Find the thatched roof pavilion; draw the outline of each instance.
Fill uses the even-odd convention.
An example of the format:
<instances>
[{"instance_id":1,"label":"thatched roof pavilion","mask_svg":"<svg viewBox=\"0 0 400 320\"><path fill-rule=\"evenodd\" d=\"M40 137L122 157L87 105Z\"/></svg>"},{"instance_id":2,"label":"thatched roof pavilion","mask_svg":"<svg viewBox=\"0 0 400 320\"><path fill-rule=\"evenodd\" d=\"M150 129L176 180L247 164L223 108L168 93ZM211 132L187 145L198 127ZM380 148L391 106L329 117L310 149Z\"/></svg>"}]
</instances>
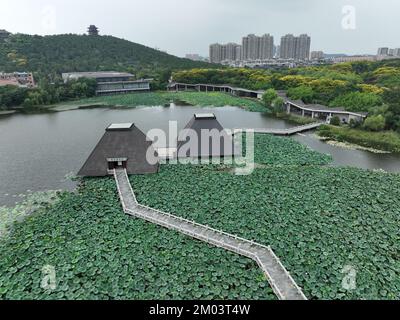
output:
<instances>
[{"instance_id":1,"label":"thatched roof pavilion","mask_svg":"<svg viewBox=\"0 0 400 320\"><path fill-rule=\"evenodd\" d=\"M231 157L238 154L238 153L235 149L232 135L227 133L219 122L214 114L196 114L180 133L178 138L177 151L178 158L190 158ZM197 137L192 137L194 133Z\"/></svg>"},{"instance_id":2,"label":"thatched roof pavilion","mask_svg":"<svg viewBox=\"0 0 400 320\"><path fill-rule=\"evenodd\" d=\"M146 135L132 123L123 123L121 124L112 124L107 128L105 133L77 175L88 177L97 177L106 176L110 174L114 168L118 168L122 167L126 169L128 174L142 174L157 173L159 168L159 163L152 163L147 158L147 153L149 150L151 154L156 154L152 146L152 142L146 140Z\"/></svg>"}]
</instances>

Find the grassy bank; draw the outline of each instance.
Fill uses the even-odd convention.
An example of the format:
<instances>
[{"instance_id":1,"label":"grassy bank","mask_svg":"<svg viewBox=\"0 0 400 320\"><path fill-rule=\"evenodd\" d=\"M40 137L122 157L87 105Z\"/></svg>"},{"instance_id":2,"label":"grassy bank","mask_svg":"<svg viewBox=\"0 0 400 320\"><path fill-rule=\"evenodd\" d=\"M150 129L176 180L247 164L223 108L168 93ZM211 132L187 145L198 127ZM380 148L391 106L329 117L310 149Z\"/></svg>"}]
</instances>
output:
<instances>
[{"instance_id":1,"label":"grassy bank","mask_svg":"<svg viewBox=\"0 0 400 320\"><path fill-rule=\"evenodd\" d=\"M285 120L293 124L304 125L316 122L316 120L308 117L304 117L291 114L289 114L282 112L284 113L276 113L272 114L277 118L280 119Z\"/></svg>"},{"instance_id":2,"label":"grassy bank","mask_svg":"<svg viewBox=\"0 0 400 320\"><path fill-rule=\"evenodd\" d=\"M80 100L61 104L65 109L68 105L72 106L101 104L107 106L129 107L146 106L162 106L170 103L174 101L180 101L190 105L201 106L213 106L217 107L230 106L236 106L244 108L250 111L261 112L267 112L268 110L259 102L254 100L232 96L224 93L214 92L209 93L201 92L161 92L154 92L138 93L121 95L103 96Z\"/></svg>"},{"instance_id":3,"label":"grassy bank","mask_svg":"<svg viewBox=\"0 0 400 320\"><path fill-rule=\"evenodd\" d=\"M342 142L347 142L359 145L364 147L387 151L400 153L400 134L391 131L379 132L373 132L362 130L355 129L351 129L346 127L339 127L326 125L319 128L318 131L319 136L331 139Z\"/></svg>"}]
</instances>

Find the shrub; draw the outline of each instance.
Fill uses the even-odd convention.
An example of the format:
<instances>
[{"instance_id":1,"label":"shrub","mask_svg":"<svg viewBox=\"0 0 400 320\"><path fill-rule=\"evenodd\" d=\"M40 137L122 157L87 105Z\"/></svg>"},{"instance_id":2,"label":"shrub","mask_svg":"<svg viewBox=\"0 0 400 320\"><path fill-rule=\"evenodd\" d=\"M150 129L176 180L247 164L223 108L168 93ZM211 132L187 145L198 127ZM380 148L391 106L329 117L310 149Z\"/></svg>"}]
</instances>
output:
<instances>
[{"instance_id":1,"label":"shrub","mask_svg":"<svg viewBox=\"0 0 400 320\"><path fill-rule=\"evenodd\" d=\"M364 127L366 130L373 131L380 131L384 130L385 126L385 118L381 115L377 115L375 116L371 116L366 119L364 123Z\"/></svg>"},{"instance_id":2,"label":"shrub","mask_svg":"<svg viewBox=\"0 0 400 320\"><path fill-rule=\"evenodd\" d=\"M340 126L341 122L339 117L338 116L334 116L331 120L330 123L331 125L336 126Z\"/></svg>"},{"instance_id":3,"label":"shrub","mask_svg":"<svg viewBox=\"0 0 400 320\"><path fill-rule=\"evenodd\" d=\"M264 102L265 106L269 107L271 106L273 101L277 98L278 98L278 94L277 94L276 90L272 89L268 89L264 94L262 98L263 102Z\"/></svg>"}]
</instances>

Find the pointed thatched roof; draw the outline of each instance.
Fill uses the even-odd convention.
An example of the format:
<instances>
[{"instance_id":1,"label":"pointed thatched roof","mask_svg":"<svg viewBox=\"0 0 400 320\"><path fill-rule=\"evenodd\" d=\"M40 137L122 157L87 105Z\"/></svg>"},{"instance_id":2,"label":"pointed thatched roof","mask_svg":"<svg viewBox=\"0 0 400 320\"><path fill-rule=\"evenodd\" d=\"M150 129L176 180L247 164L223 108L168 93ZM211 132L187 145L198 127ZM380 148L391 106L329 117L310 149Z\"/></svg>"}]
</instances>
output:
<instances>
[{"instance_id":1,"label":"pointed thatched roof","mask_svg":"<svg viewBox=\"0 0 400 320\"><path fill-rule=\"evenodd\" d=\"M146 156L148 149L154 154L154 150L150 141L146 141L146 135L132 123L125 124L112 124L107 128L105 133L77 175L82 176L93 177L108 176L109 162L114 162L123 161L128 174L141 174L154 173L158 172L159 164L150 164Z\"/></svg>"},{"instance_id":2,"label":"pointed thatched roof","mask_svg":"<svg viewBox=\"0 0 400 320\"><path fill-rule=\"evenodd\" d=\"M214 114L196 114L180 133L178 139L177 150L178 158L197 158L220 157L231 157L237 154L235 149L232 135L227 133L219 122Z\"/></svg>"}]
</instances>

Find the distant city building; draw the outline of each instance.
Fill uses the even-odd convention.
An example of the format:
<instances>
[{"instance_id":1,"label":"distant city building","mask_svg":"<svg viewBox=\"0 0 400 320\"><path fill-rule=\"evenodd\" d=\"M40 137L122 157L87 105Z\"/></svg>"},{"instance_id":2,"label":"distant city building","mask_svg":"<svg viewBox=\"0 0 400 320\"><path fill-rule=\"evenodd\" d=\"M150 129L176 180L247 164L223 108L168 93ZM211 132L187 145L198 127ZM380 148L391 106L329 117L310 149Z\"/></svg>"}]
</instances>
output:
<instances>
[{"instance_id":1,"label":"distant city building","mask_svg":"<svg viewBox=\"0 0 400 320\"><path fill-rule=\"evenodd\" d=\"M274 58L280 58L280 47L281 49L280 45L276 45L275 48Z\"/></svg>"},{"instance_id":2,"label":"distant city building","mask_svg":"<svg viewBox=\"0 0 400 320\"><path fill-rule=\"evenodd\" d=\"M210 57L210 62L215 63L223 63L227 65L240 65L240 62L245 62L251 64L254 62L264 61L263 64L269 64L268 60L277 59L287 60L306 61L310 60L311 39L307 34L303 34L297 37L291 34L282 37L280 45L274 46L274 37L270 34L265 34L261 36L258 36L254 34L250 34L242 38L242 44L240 45L235 43L221 44L219 43L211 44L209 49Z\"/></svg>"},{"instance_id":3,"label":"distant city building","mask_svg":"<svg viewBox=\"0 0 400 320\"><path fill-rule=\"evenodd\" d=\"M26 88L33 88L36 86L34 80L33 74L32 73L24 72L16 72L12 73L0 73L0 86L12 85L15 86Z\"/></svg>"},{"instance_id":4,"label":"distant city building","mask_svg":"<svg viewBox=\"0 0 400 320\"><path fill-rule=\"evenodd\" d=\"M242 60L272 59L274 56L274 38L270 34L266 34L260 37L253 34L251 34L242 38Z\"/></svg>"},{"instance_id":5,"label":"distant city building","mask_svg":"<svg viewBox=\"0 0 400 320\"><path fill-rule=\"evenodd\" d=\"M193 61L205 61L206 59L198 54L187 54L186 53L185 58Z\"/></svg>"},{"instance_id":6,"label":"distant city building","mask_svg":"<svg viewBox=\"0 0 400 320\"><path fill-rule=\"evenodd\" d=\"M295 59L298 60L309 60L310 58L311 39L307 34L303 34L296 38L296 44Z\"/></svg>"},{"instance_id":7,"label":"distant city building","mask_svg":"<svg viewBox=\"0 0 400 320\"><path fill-rule=\"evenodd\" d=\"M278 56L282 59L294 59L296 50L296 41L295 37L291 34L287 34L281 38L280 51L280 56Z\"/></svg>"},{"instance_id":8,"label":"distant city building","mask_svg":"<svg viewBox=\"0 0 400 320\"><path fill-rule=\"evenodd\" d=\"M378 55L379 57L380 55L381 59L385 59L383 57L387 56L394 57L400 57L400 48L393 48L383 47L378 49Z\"/></svg>"},{"instance_id":9,"label":"distant city building","mask_svg":"<svg viewBox=\"0 0 400 320\"><path fill-rule=\"evenodd\" d=\"M0 32L0 42L2 42L6 40L11 34L11 33L3 29L1 29Z\"/></svg>"},{"instance_id":10,"label":"distant city building","mask_svg":"<svg viewBox=\"0 0 400 320\"><path fill-rule=\"evenodd\" d=\"M74 72L72 73L63 73L62 77L65 83L71 81L83 78L95 79L97 83L96 94L101 95L124 93L134 92L139 91L150 91L150 84L153 79L146 79L134 80L134 75L129 73L109 72Z\"/></svg>"},{"instance_id":11,"label":"distant city building","mask_svg":"<svg viewBox=\"0 0 400 320\"><path fill-rule=\"evenodd\" d=\"M380 55L384 56L382 55L388 55L389 53L389 48L387 47L383 47L378 49L378 53L376 54Z\"/></svg>"},{"instance_id":12,"label":"distant city building","mask_svg":"<svg viewBox=\"0 0 400 320\"><path fill-rule=\"evenodd\" d=\"M322 51L312 51L310 56L311 58L311 60L319 60L324 59L324 52Z\"/></svg>"},{"instance_id":13,"label":"distant city building","mask_svg":"<svg viewBox=\"0 0 400 320\"><path fill-rule=\"evenodd\" d=\"M352 62L365 61L375 61L377 60L377 56L373 55L357 55L355 56L340 56L332 58L331 61L334 63Z\"/></svg>"},{"instance_id":14,"label":"distant city building","mask_svg":"<svg viewBox=\"0 0 400 320\"><path fill-rule=\"evenodd\" d=\"M88 29L88 35L93 36L98 36L99 34L99 29L94 25L90 25Z\"/></svg>"},{"instance_id":15,"label":"distant city building","mask_svg":"<svg viewBox=\"0 0 400 320\"><path fill-rule=\"evenodd\" d=\"M303 34L297 37L291 34L287 34L281 38L280 53L280 58L283 59L306 60L309 60L310 57L311 39L307 34Z\"/></svg>"},{"instance_id":16,"label":"distant city building","mask_svg":"<svg viewBox=\"0 0 400 320\"><path fill-rule=\"evenodd\" d=\"M210 62L213 63L220 63L223 61L236 61L241 59L242 51L242 50L241 46L235 43L221 44L215 43L217 44L214 44L210 45Z\"/></svg>"},{"instance_id":17,"label":"distant city building","mask_svg":"<svg viewBox=\"0 0 400 320\"><path fill-rule=\"evenodd\" d=\"M209 56L211 64L212 63L221 63L223 60L222 49L222 45L217 43L210 45L209 52Z\"/></svg>"}]
</instances>

